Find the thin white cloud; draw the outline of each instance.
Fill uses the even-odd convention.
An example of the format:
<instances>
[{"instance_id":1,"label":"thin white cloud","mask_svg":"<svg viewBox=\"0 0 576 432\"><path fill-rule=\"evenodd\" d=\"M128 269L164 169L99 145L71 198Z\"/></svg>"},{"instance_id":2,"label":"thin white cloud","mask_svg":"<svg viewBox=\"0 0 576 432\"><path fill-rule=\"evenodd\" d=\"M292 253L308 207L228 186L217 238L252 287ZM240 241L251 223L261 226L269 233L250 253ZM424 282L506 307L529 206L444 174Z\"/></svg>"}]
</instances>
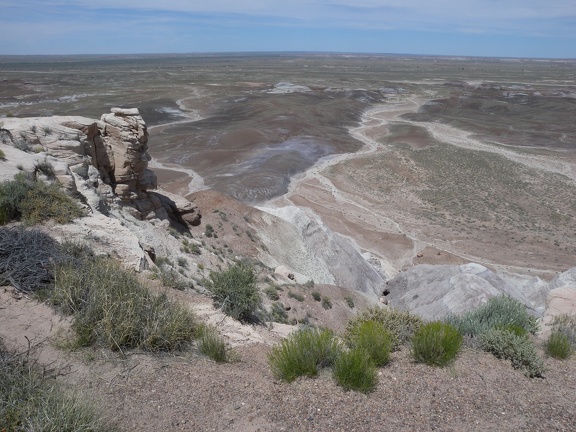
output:
<instances>
[{"instance_id":1,"label":"thin white cloud","mask_svg":"<svg viewBox=\"0 0 576 432\"><path fill-rule=\"evenodd\" d=\"M576 0L454 0L303 0L247 0L240 2L236 0L125 0L121 1L115 0L6 0L0 1L0 5L34 9L79 9L85 11L89 20L90 11L113 10L132 10L150 13L175 12L189 14L224 14L259 20L270 18L288 21L293 25L316 25L345 28L427 30L441 30L449 25L451 30L474 28L479 31L528 32L538 32L544 29L555 30L557 21L571 20L576 23ZM576 34L576 26L571 33Z\"/></svg>"}]
</instances>

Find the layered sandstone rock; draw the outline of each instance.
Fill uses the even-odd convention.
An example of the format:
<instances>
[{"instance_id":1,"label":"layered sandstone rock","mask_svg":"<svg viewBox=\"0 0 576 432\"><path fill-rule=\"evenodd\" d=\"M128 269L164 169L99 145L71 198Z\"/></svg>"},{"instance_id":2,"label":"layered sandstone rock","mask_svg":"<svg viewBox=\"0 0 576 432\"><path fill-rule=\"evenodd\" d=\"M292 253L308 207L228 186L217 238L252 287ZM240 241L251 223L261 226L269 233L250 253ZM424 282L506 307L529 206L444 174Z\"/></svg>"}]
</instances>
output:
<instances>
[{"instance_id":1,"label":"layered sandstone rock","mask_svg":"<svg viewBox=\"0 0 576 432\"><path fill-rule=\"evenodd\" d=\"M171 219L183 224L197 225L200 220L200 213L194 204L180 197L167 196L166 192L153 193L149 191L158 188L155 174L147 168L151 158L148 153L148 134L146 125L137 108L112 108L111 113L103 114L99 120L76 116L61 116L34 118L6 118L0 128L0 141L4 144L35 154L40 154L55 166L58 179L69 192L79 192L93 211L108 214L107 205L117 201L126 208L128 212L138 219Z\"/></svg>"}]
</instances>

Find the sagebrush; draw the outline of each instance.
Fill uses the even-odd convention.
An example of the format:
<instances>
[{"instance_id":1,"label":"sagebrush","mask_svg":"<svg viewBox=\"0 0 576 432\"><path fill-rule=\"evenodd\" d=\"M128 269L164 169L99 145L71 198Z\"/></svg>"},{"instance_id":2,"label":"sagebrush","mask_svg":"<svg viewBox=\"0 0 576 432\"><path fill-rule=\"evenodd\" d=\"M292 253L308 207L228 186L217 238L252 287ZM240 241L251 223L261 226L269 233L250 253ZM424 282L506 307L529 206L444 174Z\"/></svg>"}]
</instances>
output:
<instances>
[{"instance_id":1,"label":"sagebrush","mask_svg":"<svg viewBox=\"0 0 576 432\"><path fill-rule=\"evenodd\" d=\"M535 334L538 329L537 319L528 313L526 307L518 301L508 296L497 296L489 299L487 303L472 311L460 316L451 316L447 320L459 330L461 334L471 337L475 337L492 329L512 326L521 328L530 333Z\"/></svg>"},{"instance_id":2,"label":"sagebrush","mask_svg":"<svg viewBox=\"0 0 576 432\"><path fill-rule=\"evenodd\" d=\"M492 329L480 335L480 340L482 349L493 354L498 358L510 360L514 368L522 370L528 377L542 377L544 370L544 365L542 360L538 355L534 345L530 340L528 335L519 336L512 332L502 329Z\"/></svg>"},{"instance_id":3,"label":"sagebrush","mask_svg":"<svg viewBox=\"0 0 576 432\"><path fill-rule=\"evenodd\" d=\"M35 171L31 173L22 172L16 175L14 180L0 183L0 224L4 224L12 220L21 219L25 224L32 225L51 219L59 223L69 223L74 219L85 215L85 211L55 183L47 183L36 179Z\"/></svg>"}]
</instances>

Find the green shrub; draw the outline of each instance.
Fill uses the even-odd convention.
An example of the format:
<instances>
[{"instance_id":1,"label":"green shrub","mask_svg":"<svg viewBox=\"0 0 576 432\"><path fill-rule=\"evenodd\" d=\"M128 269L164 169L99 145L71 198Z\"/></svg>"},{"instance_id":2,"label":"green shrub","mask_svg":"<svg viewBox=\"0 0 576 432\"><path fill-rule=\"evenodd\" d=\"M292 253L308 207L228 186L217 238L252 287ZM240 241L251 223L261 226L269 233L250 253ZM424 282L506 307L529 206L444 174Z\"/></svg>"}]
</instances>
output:
<instances>
[{"instance_id":1,"label":"green shrub","mask_svg":"<svg viewBox=\"0 0 576 432\"><path fill-rule=\"evenodd\" d=\"M272 372L275 377L284 381L291 382L300 376L316 376L320 368L327 367L333 364L340 353L341 349L339 344L331 331L318 329L306 328L293 333L284 340L278 345L274 346L268 356L268 361Z\"/></svg>"},{"instance_id":2,"label":"green shrub","mask_svg":"<svg viewBox=\"0 0 576 432\"><path fill-rule=\"evenodd\" d=\"M73 314L74 318L72 327L76 334L75 345L84 346L99 343L113 350L120 350L124 348L140 348L150 351L166 351L182 349L192 340L195 323L194 318L190 311L178 304L170 301L165 294L155 295L142 285L134 273L121 268L119 264L107 259L92 259L79 265L65 264L56 267L54 292L51 298L52 303L59 306L65 313Z\"/></svg>"},{"instance_id":3,"label":"green shrub","mask_svg":"<svg viewBox=\"0 0 576 432\"><path fill-rule=\"evenodd\" d=\"M382 323L371 320L361 322L352 336L346 342L350 348L364 349L372 362L377 366L381 366L385 365L389 362L390 354L392 347L392 336Z\"/></svg>"},{"instance_id":4,"label":"green shrub","mask_svg":"<svg viewBox=\"0 0 576 432\"><path fill-rule=\"evenodd\" d=\"M400 345L404 344L410 341L415 331L423 325L423 320L418 316L405 311L401 311L393 308L384 308L377 307L368 310L350 320L347 325L344 338L348 343L355 338L359 328L365 321L375 321L383 324L384 328L390 332L392 340L392 349L398 349Z\"/></svg>"},{"instance_id":5,"label":"green shrub","mask_svg":"<svg viewBox=\"0 0 576 432\"><path fill-rule=\"evenodd\" d=\"M355 306L353 298L349 296L348 296L343 300L345 300L349 308L353 309Z\"/></svg>"},{"instance_id":6,"label":"green shrub","mask_svg":"<svg viewBox=\"0 0 576 432\"><path fill-rule=\"evenodd\" d=\"M288 291L288 296L289 298L293 298L296 300L300 302L304 301L304 296L298 293L296 293L292 291Z\"/></svg>"},{"instance_id":7,"label":"green shrub","mask_svg":"<svg viewBox=\"0 0 576 432\"><path fill-rule=\"evenodd\" d=\"M425 324L414 333L412 339L412 355L416 361L436 366L445 366L454 360L461 347L463 338L456 328L449 324L438 321Z\"/></svg>"},{"instance_id":8,"label":"green shrub","mask_svg":"<svg viewBox=\"0 0 576 432\"><path fill-rule=\"evenodd\" d=\"M115 431L116 427L104 419L96 409L81 398L73 394L67 394L54 384L53 380L48 380L30 359L29 353L16 355L8 353L4 347L0 345L0 426L3 431L75 431L84 432Z\"/></svg>"},{"instance_id":9,"label":"green shrub","mask_svg":"<svg viewBox=\"0 0 576 432\"><path fill-rule=\"evenodd\" d=\"M365 393L373 391L376 387L378 381L377 376L377 371L376 366L371 362L369 354L363 349L357 348L348 351L342 352L334 362L333 376L337 383L345 389L359 391Z\"/></svg>"},{"instance_id":10,"label":"green shrub","mask_svg":"<svg viewBox=\"0 0 576 432\"><path fill-rule=\"evenodd\" d=\"M320 302L321 300L321 294L317 291L315 291L311 293L312 296L314 300Z\"/></svg>"},{"instance_id":11,"label":"green shrub","mask_svg":"<svg viewBox=\"0 0 576 432\"><path fill-rule=\"evenodd\" d=\"M245 263L237 263L225 271L210 273L210 280L206 282L206 286L213 296L214 301L217 307L222 308L224 313L238 320L246 320L252 317L261 307L261 297L256 284L256 277L253 266Z\"/></svg>"},{"instance_id":12,"label":"green shrub","mask_svg":"<svg viewBox=\"0 0 576 432\"><path fill-rule=\"evenodd\" d=\"M212 237L214 233L214 229L212 225L211 224L207 224L205 228L205 236L208 237Z\"/></svg>"},{"instance_id":13,"label":"green shrub","mask_svg":"<svg viewBox=\"0 0 576 432\"><path fill-rule=\"evenodd\" d=\"M0 160L4 160L6 159L5 152L4 154L3 150L0 149Z\"/></svg>"},{"instance_id":14,"label":"green shrub","mask_svg":"<svg viewBox=\"0 0 576 432\"><path fill-rule=\"evenodd\" d=\"M570 341L567 336L563 333L557 331L553 331L550 335L545 345L545 350L548 355L554 358L559 359L565 359L569 358L572 352L572 349Z\"/></svg>"},{"instance_id":15,"label":"green shrub","mask_svg":"<svg viewBox=\"0 0 576 432\"><path fill-rule=\"evenodd\" d=\"M274 301L279 300L280 297L277 290L276 286L268 286L264 291L264 292L269 299Z\"/></svg>"},{"instance_id":16,"label":"green shrub","mask_svg":"<svg viewBox=\"0 0 576 432\"><path fill-rule=\"evenodd\" d=\"M283 304L280 302L274 302L271 306L270 310L269 315L271 321L286 324L288 324L288 315Z\"/></svg>"},{"instance_id":17,"label":"green shrub","mask_svg":"<svg viewBox=\"0 0 576 432\"><path fill-rule=\"evenodd\" d=\"M508 296L499 296L490 298L486 304L468 313L461 316L451 316L447 320L459 330L462 335L474 337L486 332L497 327L515 326L523 329L527 332L534 334L538 331L538 326L536 318L528 314L525 306L516 300Z\"/></svg>"},{"instance_id":18,"label":"green shrub","mask_svg":"<svg viewBox=\"0 0 576 432\"><path fill-rule=\"evenodd\" d=\"M202 324L197 327L195 335L197 342L197 346L200 352L218 363L223 363L229 361L229 351L223 338L218 333L216 327Z\"/></svg>"},{"instance_id":19,"label":"green shrub","mask_svg":"<svg viewBox=\"0 0 576 432\"><path fill-rule=\"evenodd\" d=\"M482 349L493 354L498 358L510 360L514 368L523 370L528 377L541 377L544 371L543 361L537 354L534 346L528 336L519 336L509 331L496 329L492 329L482 334L479 337Z\"/></svg>"},{"instance_id":20,"label":"green shrub","mask_svg":"<svg viewBox=\"0 0 576 432\"><path fill-rule=\"evenodd\" d=\"M326 310L328 310L332 308L333 306L331 301L329 297L325 296L322 299L322 307Z\"/></svg>"}]
</instances>

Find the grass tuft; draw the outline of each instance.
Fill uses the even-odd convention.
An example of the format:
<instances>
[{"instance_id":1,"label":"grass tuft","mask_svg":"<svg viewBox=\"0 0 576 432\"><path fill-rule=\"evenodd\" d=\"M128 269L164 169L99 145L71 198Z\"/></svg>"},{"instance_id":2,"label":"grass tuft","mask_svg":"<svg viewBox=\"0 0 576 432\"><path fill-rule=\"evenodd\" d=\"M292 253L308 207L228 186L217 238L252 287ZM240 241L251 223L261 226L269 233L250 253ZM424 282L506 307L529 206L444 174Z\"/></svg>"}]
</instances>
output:
<instances>
[{"instance_id":1,"label":"grass tuft","mask_svg":"<svg viewBox=\"0 0 576 432\"><path fill-rule=\"evenodd\" d=\"M463 338L456 328L449 324L437 321L422 325L414 334L412 341L412 354L415 360L432 366L445 366L454 360L462 345Z\"/></svg>"},{"instance_id":2,"label":"grass tuft","mask_svg":"<svg viewBox=\"0 0 576 432\"><path fill-rule=\"evenodd\" d=\"M52 382L46 379L31 359L28 354L11 354L0 344L0 425L3 431L66 431L93 432L116 431L116 427L105 419L94 406L90 405L77 395L66 393Z\"/></svg>"},{"instance_id":3,"label":"grass tuft","mask_svg":"<svg viewBox=\"0 0 576 432\"><path fill-rule=\"evenodd\" d=\"M370 360L377 366L381 366L385 365L389 362L390 354L392 347L392 336L382 323L370 320L362 322L354 333L347 341L348 347L355 349L363 349L368 355Z\"/></svg>"},{"instance_id":4,"label":"grass tuft","mask_svg":"<svg viewBox=\"0 0 576 432\"><path fill-rule=\"evenodd\" d=\"M565 359L569 358L572 353L572 347L569 338L565 334L558 331L553 331L550 335L545 345L545 350L547 355L554 358L559 359Z\"/></svg>"},{"instance_id":5,"label":"grass tuft","mask_svg":"<svg viewBox=\"0 0 576 432\"><path fill-rule=\"evenodd\" d=\"M268 356L268 361L273 374L276 378L284 381L291 382L300 376L316 376L321 368L332 365L340 353L341 349L340 345L331 331L317 329L308 328L299 330L289 336L278 345L274 346Z\"/></svg>"},{"instance_id":6,"label":"grass tuft","mask_svg":"<svg viewBox=\"0 0 576 432\"><path fill-rule=\"evenodd\" d=\"M218 363L224 363L229 361L230 359L229 351L223 338L219 335L217 330L214 326L202 324L197 327L196 332L197 346L200 352Z\"/></svg>"},{"instance_id":7,"label":"grass tuft","mask_svg":"<svg viewBox=\"0 0 576 432\"><path fill-rule=\"evenodd\" d=\"M371 362L369 354L363 349L358 348L342 352L334 363L333 376L337 383L345 389L358 391L364 393L368 393L372 391L376 388L378 380L376 366Z\"/></svg>"}]
</instances>

